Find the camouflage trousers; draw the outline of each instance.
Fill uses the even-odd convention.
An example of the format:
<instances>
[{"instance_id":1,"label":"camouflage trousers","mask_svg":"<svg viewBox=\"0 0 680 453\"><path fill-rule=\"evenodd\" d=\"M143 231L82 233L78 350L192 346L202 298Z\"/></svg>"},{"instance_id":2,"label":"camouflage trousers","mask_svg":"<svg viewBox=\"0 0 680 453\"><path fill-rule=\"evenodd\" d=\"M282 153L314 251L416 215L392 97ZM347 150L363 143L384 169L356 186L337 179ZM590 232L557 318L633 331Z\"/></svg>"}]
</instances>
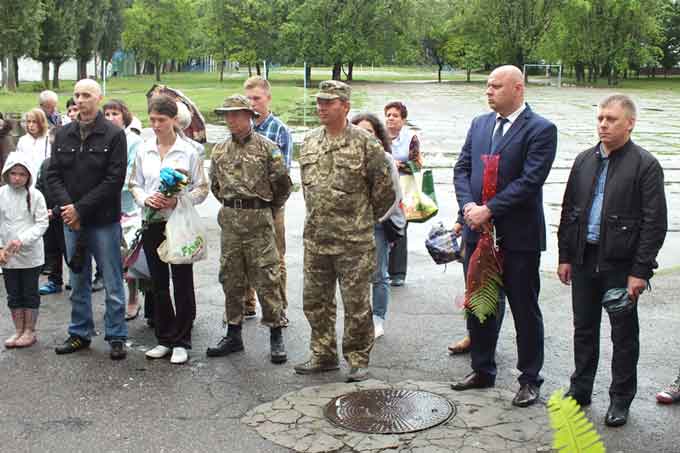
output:
<instances>
[{"instance_id":1,"label":"camouflage trousers","mask_svg":"<svg viewBox=\"0 0 680 453\"><path fill-rule=\"evenodd\" d=\"M287 270L285 262L286 245L285 236L285 207L280 207L282 208L275 209L273 214L277 248L279 253L280 261L280 283L282 295L283 311L285 312L288 306L287 295ZM256 306L257 302L255 289L251 286L247 293L245 307L246 311L256 311Z\"/></svg>"},{"instance_id":2,"label":"camouflage trousers","mask_svg":"<svg viewBox=\"0 0 680 453\"><path fill-rule=\"evenodd\" d=\"M351 367L367 367L371 350L374 344L374 329L370 299L371 278L376 265L374 249L352 252L339 255L319 255L305 246L304 257L304 274L303 309L311 328L310 349L314 355L333 359L337 358L336 323L337 309L335 300L336 282L339 283L344 309L344 329L342 343L343 356Z\"/></svg>"},{"instance_id":3,"label":"camouflage trousers","mask_svg":"<svg viewBox=\"0 0 680 453\"><path fill-rule=\"evenodd\" d=\"M242 324L244 305L248 288L251 284L258 293L262 309L262 324L271 327L281 326L282 302L280 287L280 266L279 255L276 245L272 213L270 209L237 209L222 207L218 215L218 223L222 229L220 267L219 277L225 296L225 308L229 324Z\"/></svg>"}]
</instances>

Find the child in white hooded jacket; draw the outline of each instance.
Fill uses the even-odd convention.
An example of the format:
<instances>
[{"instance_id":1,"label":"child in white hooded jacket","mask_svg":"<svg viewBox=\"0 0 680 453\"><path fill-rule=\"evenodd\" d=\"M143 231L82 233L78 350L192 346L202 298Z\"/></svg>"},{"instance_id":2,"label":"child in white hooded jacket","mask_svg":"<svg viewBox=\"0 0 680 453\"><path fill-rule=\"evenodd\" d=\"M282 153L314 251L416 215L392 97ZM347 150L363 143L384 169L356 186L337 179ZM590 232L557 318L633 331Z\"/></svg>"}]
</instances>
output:
<instances>
[{"instance_id":1,"label":"child in white hooded jacket","mask_svg":"<svg viewBox=\"0 0 680 453\"><path fill-rule=\"evenodd\" d=\"M0 265L3 269L3 274L8 303L17 332L5 341L5 348L26 347L33 345L37 340L35 331L40 303L38 284L41 268L44 263L44 251L42 238L49 224L45 200L42 194L31 186L36 177L32 173L32 166L23 153L11 152L8 157L2 170L2 179L5 184L0 189Z\"/></svg>"}]
</instances>

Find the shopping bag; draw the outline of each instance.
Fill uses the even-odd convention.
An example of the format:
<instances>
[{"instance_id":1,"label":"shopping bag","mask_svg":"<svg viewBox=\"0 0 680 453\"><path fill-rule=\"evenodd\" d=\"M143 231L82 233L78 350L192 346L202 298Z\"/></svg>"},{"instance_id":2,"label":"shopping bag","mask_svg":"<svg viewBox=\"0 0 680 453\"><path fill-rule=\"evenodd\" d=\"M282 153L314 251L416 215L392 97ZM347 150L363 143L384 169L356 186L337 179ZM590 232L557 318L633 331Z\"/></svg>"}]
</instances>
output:
<instances>
[{"instance_id":1,"label":"shopping bag","mask_svg":"<svg viewBox=\"0 0 680 453\"><path fill-rule=\"evenodd\" d=\"M402 188L403 196L402 202L407 221L417 223L421 223L425 222L436 215L438 211L437 203L429 196L422 192L422 181L423 173L419 172L415 172L412 174L400 176L400 183Z\"/></svg>"},{"instance_id":2,"label":"shopping bag","mask_svg":"<svg viewBox=\"0 0 680 453\"><path fill-rule=\"evenodd\" d=\"M177 205L168 218L165 230L166 238L157 249L160 260L170 264L190 264L207 258L207 237L206 232L200 221L200 216L189 199L184 196L179 196Z\"/></svg>"},{"instance_id":3,"label":"shopping bag","mask_svg":"<svg viewBox=\"0 0 680 453\"><path fill-rule=\"evenodd\" d=\"M439 222L432 227L425 242L426 247L429 253L436 264L444 264L455 261L463 262L463 257L457 236L453 230L449 230L445 228L442 222Z\"/></svg>"},{"instance_id":4,"label":"shopping bag","mask_svg":"<svg viewBox=\"0 0 680 453\"><path fill-rule=\"evenodd\" d=\"M422 177L422 185L421 187L422 193L430 197L435 204L438 204L436 197L433 177L432 170L424 170Z\"/></svg>"},{"instance_id":5,"label":"shopping bag","mask_svg":"<svg viewBox=\"0 0 680 453\"><path fill-rule=\"evenodd\" d=\"M128 248L124 256L123 267L126 271L126 279L141 279L150 280L151 278L141 239L142 230L140 228L135 235L131 242L130 248Z\"/></svg>"}]
</instances>

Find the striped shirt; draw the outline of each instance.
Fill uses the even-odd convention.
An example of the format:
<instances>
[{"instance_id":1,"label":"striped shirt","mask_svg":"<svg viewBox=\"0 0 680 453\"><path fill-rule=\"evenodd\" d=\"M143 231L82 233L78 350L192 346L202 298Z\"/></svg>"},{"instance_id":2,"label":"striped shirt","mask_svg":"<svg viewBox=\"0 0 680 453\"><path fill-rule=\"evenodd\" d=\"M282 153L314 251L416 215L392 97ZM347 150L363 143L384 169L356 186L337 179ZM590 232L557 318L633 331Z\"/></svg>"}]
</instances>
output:
<instances>
[{"instance_id":1,"label":"striped shirt","mask_svg":"<svg viewBox=\"0 0 680 453\"><path fill-rule=\"evenodd\" d=\"M293 146L293 141L291 133L285 124L271 113L258 125L256 122L254 125L254 130L261 135L267 138L277 144L284 157L286 166L289 170L292 162Z\"/></svg>"}]
</instances>

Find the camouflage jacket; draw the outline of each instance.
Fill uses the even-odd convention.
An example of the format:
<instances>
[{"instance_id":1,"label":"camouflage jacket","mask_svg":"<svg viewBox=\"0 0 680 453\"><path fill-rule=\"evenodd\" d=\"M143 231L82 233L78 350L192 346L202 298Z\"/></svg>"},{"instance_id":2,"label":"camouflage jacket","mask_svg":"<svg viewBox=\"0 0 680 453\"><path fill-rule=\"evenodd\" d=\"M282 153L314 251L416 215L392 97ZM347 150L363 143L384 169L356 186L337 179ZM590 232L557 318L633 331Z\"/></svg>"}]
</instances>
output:
<instances>
[{"instance_id":1,"label":"camouflage jacket","mask_svg":"<svg viewBox=\"0 0 680 453\"><path fill-rule=\"evenodd\" d=\"M304 237L305 247L312 247L319 254L339 254L349 250L371 250L374 246L373 234L374 224L389 210L395 199L395 194L389 168L382 145L371 134L349 123L343 134L337 137L328 137L323 127L312 130L305 138L299 159L306 210Z\"/></svg>"},{"instance_id":2,"label":"camouflage jacket","mask_svg":"<svg viewBox=\"0 0 680 453\"><path fill-rule=\"evenodd\" d=\"M290 195L292 185L283 156L277 145L259 134L252 132L249 136L240 142L231 137L216 145L212 150L210 171L211 191L220 202L231 199L249 199L258 198L272 203L272 207L282 207Z\"/></svg>"}]
</instances>

